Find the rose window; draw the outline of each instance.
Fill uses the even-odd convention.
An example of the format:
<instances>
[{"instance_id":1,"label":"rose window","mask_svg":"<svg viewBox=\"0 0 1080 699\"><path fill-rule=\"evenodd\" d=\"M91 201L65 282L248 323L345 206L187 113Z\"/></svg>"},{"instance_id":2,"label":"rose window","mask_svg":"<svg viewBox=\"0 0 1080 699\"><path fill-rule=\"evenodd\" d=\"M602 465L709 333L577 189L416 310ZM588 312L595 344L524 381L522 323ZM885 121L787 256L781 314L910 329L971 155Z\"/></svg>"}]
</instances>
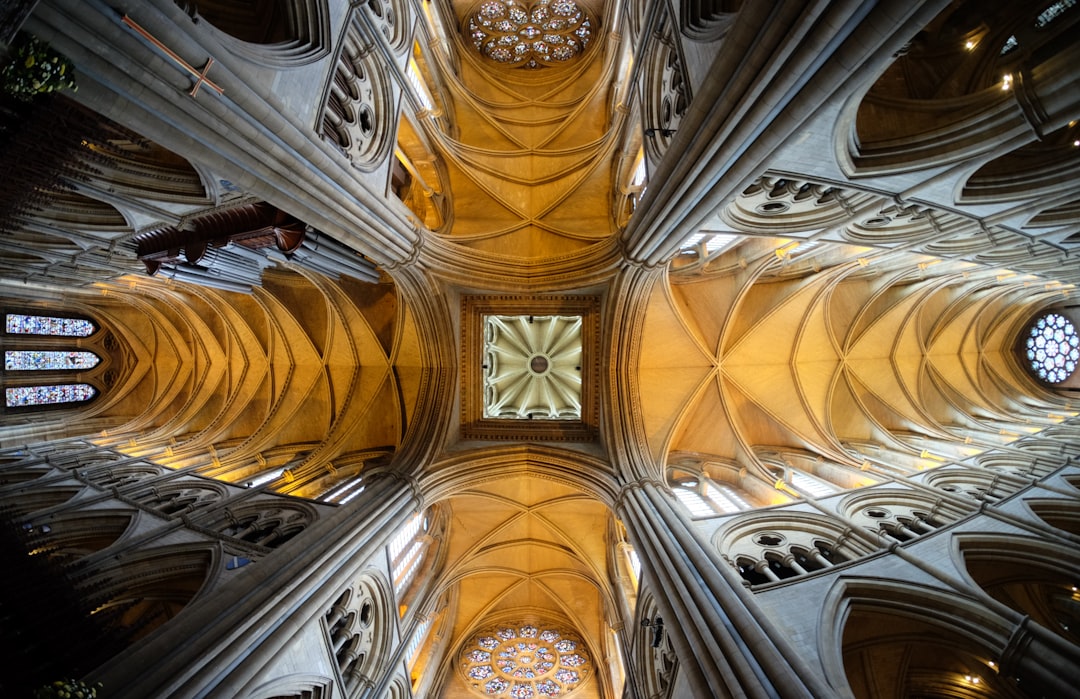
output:
<instances>
[{"instance_id":1,"label":"rose window","mask_svg":"<svg viewBox=\"0 0 1080 699\"><path fill-rule=\"evenodd\" d=\"M519 627L506 627L480 634L466 648L462 655L462 666L466 681L473 690L482 696L509 697L513 699L539 699L566 695L582 685L592 668L580 640L561 631L540 628L527 624Z\"/></svg>"},{"instance_id":2,"label":"rose window","mask_svg":"<svg viewBox=\"0 0 1080 699\"><path fill-rule=\"evenodd\" d=\"M1054 313L1050 313L1040 318L1030 328L1026 342L1026 356L1032 369L1039 378L1050 383L1060 383L1072 374L1080 361L1080 340L1072 323L1061 315Z\"/></svg>"},{"instance_id":3,"label":"rose window","mask_svg":"<svg viewBox=\"0 0 1080 699\"><path fill-rule=\"evenodd\" d=\"M499 63L532 68L568 61L582 52L591 38L592 25L588 16L573 0L538 0L528 5L516 0L486 0L468 19L467 25L469 34L476 48L484 55Z\"/></svg>"}]
</instances>

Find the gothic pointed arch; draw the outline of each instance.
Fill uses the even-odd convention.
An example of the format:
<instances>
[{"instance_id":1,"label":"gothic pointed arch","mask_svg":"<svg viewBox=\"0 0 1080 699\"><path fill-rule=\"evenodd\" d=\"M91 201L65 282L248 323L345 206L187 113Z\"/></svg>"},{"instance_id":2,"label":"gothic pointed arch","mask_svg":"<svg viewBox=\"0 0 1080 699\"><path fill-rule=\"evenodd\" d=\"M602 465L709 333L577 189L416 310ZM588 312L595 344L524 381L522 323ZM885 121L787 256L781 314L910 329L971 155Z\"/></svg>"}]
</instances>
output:
<instances>
[{"instance_id":1,"label":"gothic pointed arch","mask_svg":"<svg viewBox=\"0 0 1080 699\"><path fill-rule=\"evenodd\" d=\"M80 587L111 627L122 630L133 640L144 637L177 615L207 587L213 569L220 555L217 551L208 549L202 544L186 544L146 549L128 553L89 567Z\"/></svg>"},{"instance_id":2,"label":"gothic pointed arch","mask_svg":"<svg viewBox=\"0 0 1080 699\"><path fill-rule=\"evenodd\" d=\"M956 548L966 573L979 588L992 598L1018 612L1028 616L1041 625L1075 644L1080 644L1080 603L1075 584L1080 577L1080 559L1072 546L1020 536L985 533L961 534L957 539Z\"/></svg>"},{"instance_id":3,"label":"gothic pointed arch","mask_svg":"<svg viewBox=\"0 0 1080 699\"><path fill-rule=\"evenodd\" d=\"M319 0L255 0L251 2L237 3L224 0L176 0L177 4L186 12L196 24L203 22L221 36L223 44L233 53L255 63L277 68L289 68L305 65L323 58L330 51L330 16L326 3Z\"/></svg>"},{"instance_id":4,"label":"gothic pointed arch","mask_svg":"<svg viewBox=\"0 0 1080 699\"><path fill-rule=\"evenodd\" d=\"M1045 678L1032 676L1011 659L1008 650L1014 625L987 610L979 601L906 581L840 579L831 589L822 612L822 659L828 677L858 699L916 696L970 696L974 690L990 696L1020 699L1040 687Z\"/></svg>"},{"instance_id":5,"label":"gothic pointed arch","mask_svg":"<svg viewBox=\"0 0 1080 699\"><path fill-rule=\"evenodd\" d=\"M394 104L389 75L377 60L363 24L355 10L338 51L334 70L329 74L317 127L318 133L327 141L335 146L361 171L371 171L381 164L393 142Z\"/></svg>"},{"instance_id":6,"label":"gothic pointed arch","mask_svg":"<svg viewBox=\"0 0 1080 699\"><path fill-rule=\"evenodd\" d=\"M854 176L906 172L925 167L930 163L954 163L967 158L979 158L1003 140L1019 146L1063 127L1072 117L1076 105L1055 97L1067 82L1067 64L1074 59L1075 47L1060 39L1070 31L1078 13L1066 6L1047 20L1045 2L1027 6L1003 2L984 3L972 1L950 4L937 18L914 37L861 100L850 133L842 134Z\"/></svg>"}]
</instances>

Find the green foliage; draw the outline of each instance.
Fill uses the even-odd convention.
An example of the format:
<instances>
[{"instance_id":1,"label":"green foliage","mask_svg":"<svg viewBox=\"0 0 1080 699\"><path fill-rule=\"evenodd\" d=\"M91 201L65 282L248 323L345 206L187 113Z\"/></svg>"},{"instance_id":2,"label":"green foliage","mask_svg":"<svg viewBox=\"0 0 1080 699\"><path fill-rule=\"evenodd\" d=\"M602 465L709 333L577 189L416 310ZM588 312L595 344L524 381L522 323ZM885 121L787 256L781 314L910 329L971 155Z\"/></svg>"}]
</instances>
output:
<instances>
[{"instance_id":1,"label":"green foliage","mask_svg":"<svg viewBox=\"0 0 1080 699\"><path fill-rule=\"evenodd\" d=\"M36 690L34 694L34 699L96 699L98 690L102 687L101 683L92 686L78 680L68 679L56 681Z\"/></svg>"},{"instance_id":2,"label":"green foliage","mask_svg":"<svg viewBox=\"0 0 1080 699\"><path fill-rule=\"evenodd\" d=\"M30 101L37 95L64 89L78 90L74 78L74 67L68 59L55 51L44 42L29 34L20 34L11 47L5 64L0 73L0 91L22 101Z\"/></svg>"}]
</instances>

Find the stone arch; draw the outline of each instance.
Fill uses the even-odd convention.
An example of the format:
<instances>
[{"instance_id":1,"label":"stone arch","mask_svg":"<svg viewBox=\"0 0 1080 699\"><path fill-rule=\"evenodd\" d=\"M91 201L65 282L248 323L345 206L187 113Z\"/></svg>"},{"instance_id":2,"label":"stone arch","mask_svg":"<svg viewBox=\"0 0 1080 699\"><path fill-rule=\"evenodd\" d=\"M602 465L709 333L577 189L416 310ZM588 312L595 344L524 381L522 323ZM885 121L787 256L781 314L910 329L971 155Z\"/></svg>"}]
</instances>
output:
<instances>
[{"instance_id":1,"label":"stone arch","mask_svg":"<svg viewBox=\"0 0 1080 699\"><path fill-rule=\"evenodd\" d=\"M44 465L37 465L39 466L20 468L9 468L0 470L0 487L4 487L16 484L26 483L37 479L49 473L50 469Z\"/></svg>"},{"instance_id":2,"label":"stone arch","mask_svg":"<svg viewBox=\"0 0 1080 699\"><path fill-rule=\"evenodd\" d=\"M257 687L245 696L249 699L325 699L331 695L333 682L332 678L306 673L295 673L277 679Z\"/></svg>"},{"instance_id":3,"label":"stone arch","mask_svg":"<svg viewBox=\"0 0 1080 699\"><path fill-rule=\"evenodd\" d=\"M394 139L393 121L395 112L390 82L383 68L373 55L364 31L355 14L349 24L326 88L317 130L323 138L336 146L358 168L365 171L373 170L381 163Z\"/></svg>"},{"instance_id":4,"label":"stone arch","mask_svg":"<svg viewBox=\"0 0 1080 699\"><path fill-rule=\"evenodd\" d=\"M760 178L744 190L737 199L722 210L720 218L737 230L771 236L786 234L813 232L849 221L853 210L863 210L881 198L877 195L842 189L829 184L804 181L770 173ZM882 199L881 206L888 205Z\"/></svg>"},{"instance_id":5,"label":"stone arch","mask_svg":"<svg viewBox=\"0 0 1080 699\"><path fill-rule=\"evenodd\" d=\"M976 457L977 463L985 469L999 471L1023 477L1034 478L1040 478L1050 474L1061 466L1046 459L1040 458L1036 455L1023 455L1012 452L989 452Z\"/></svg>"},{"instance_id":6,"label":"stone arch","mask_svg":"<svg viewBox=\"0 0 1080 699\"><path fill-rule=\"evenodd\" d=\"M1020 201L1047 196L1059 196L1062 182L1074 182L1080 174L1080 165L1075 157L1073 143L1077 135L1077 129L1064 126L1053 133L984 164L967 179L958 197L958 204L977 204Z\"/></svg>"},{"instance_id":7,"label":"stone arch","mask_svg":"<svg viewBox=\"0 0 1080 699\"><path fill-rule=\"evenodd\" d=\"M959 534L955 542L956 550L965 571L975 585L992 598L1021 614L1025 615L1074 644L1080 645L1080 595L1077 591L1077 583L1080 579L1080 560L1075 547L1009 534L982 533L978 534Z\"/></svg>"},{"instance_id":8,"label":"stone arch","mask_svg":"<svg viewBox=\"0 0 1080 699\"><path fill-rule=\"evenodd\" d=\"M823 607L819 641L827 677L847 697L943 696L935 687L951 687L944 696L968 696L976 683L990 690L988 696L1018 699L1027 695L1017 689L1017 683L1002 676L1003 654L1015 629L1010 623L988 611L980 601L906 581L841 579L832 587Z\"/></svg>"},{"instance_id":9,"label":"stone arch","mask_svg":"<svg viewBox=\"0 0 1080 699\"><path fill-rule=\"evenodd\" d=\"M145 479L159 476L162 472L162 468L145 463L98 469L89 474L88 479L92 484L100 488L120 488Z\"/></svg>"},{"instance_id":10,"label":"stone arch","mask_svg":"<svg viewBox=\"0 0 1080 699\"><path fill-rule=\"evenodd\" d=\"M639 668L639 680L644 688L643 695L651 697L670 697L679 669L678 657L667 633L663 629L663 620L652 594L647 593L640 599L634 625L633 655L637 659L629 666Z\"/></svg>"},{"instance_id":11,"label":"stone arch","mask_svg":"<svg viewBox=\"0 0 1080 699\"><path fill-rule=\"evenodd\" d=\"M215 483L187 480L168 483L161 486L152 486L148 491L132 496L141 505L147 507L167 516L187 515L196 510L211 506L223 500L227 494L226 489Z\"/></svg>"},{"instance_id":12,"label":"stone arch","mask_svg":"<svg viewBox=\"0 0 1080 699\"><path fill-rule=\"evenodd\" d=\"M51 515L35 519L32 523L30 542L37 550L55 560L63 562L73 562L113 546L130 528L137 513L115 510L82 510Z\"/></svg>"},{"instance_id":13,"label":"stone arch","mask_svg":"<svg viewBox=\"0 0 1080 699\"><path fill-rule=\"evenodd\" d=\"M1024 504L1040 519L1051 526L1080 538L1080 502L1074 499L1046 498L1044 499L1025 499Z\"/></svg>"},{"instance_id":14,"label":"stone arch","mask_svg":"<svg viewBox=\"0 0 1080 699\"><path fill-rule=\"evenodd\" d=\"M1033 23L1045 4L988 3L972 0L951 4L909 42L859 102L849 132L838 134L847 141L848 166L855 176L900 173L981 156L1003 142L1024 143L1067 122L1075 105L1051 97L1063 89L1067 65L1075 59L1065 42L1055 41L1057 36L1069 30L1071 22L1060 21L1039 32L1026 34L1021 51L1006 50L1008 43ZM1031 102L1042 104L1040 110L1030 108Z\"/></svg>"},{"instance_id":15,"label":"stone arch","mask_svg":"<svg viewBox=\"0 0 1080 699\"><path fill-rule=\"evenodd\" d=\"M205 589L220 553L203 545L155 548L117 556L91 567L91 571L81 584L89 599L110 626L128 631L134 639L142 638L178 614Z\"/></svg>"},{"instance_id":16,"label":"stone arch","mask_svg":"<svg viewBox=\"0 0 1080 699\"><path fill-rule=\"evenodd\" d=\"M734 21L742 5L742 0L681 0L680 5L680 21L683 35L697 41L717 41L723 38Z\"/></svg>"},{"instance_id":17,"label":"stone arch","mask_svg":"<svg viewBox=\"0 0 1080 699\"><path fill-rule=\"evenodd\" d=\"M362 11L366 13L372 23L384 36L394 50L399 52L407 46L407 42L410 37L409 32L412 25L409 4L400 0L365 0L360 6Z\"/></svg>"},{"instance_id":18,"label":"stone arch","mask_svg":"<svg viewBox=\"0 0 1080 699\"><path fill-rule=\"evenodd\" d=\"M744 515L730 521L715 532L712 541L723 557L732 564L747 583L753 585L773 583L825 569L874 553L877 549L862 538L858 537L843 523L820 514L797 512L776 513L763 512Z\"/></svg>"},{"instance_id":19,"label":"stone arch","mask_svg":"<svg viewBox=\"0 0 1080 699\"><path fill-rule=\"evenodd\" d=\"M354 583L341 593L324 615L324 621L330 651L334 658L347 694L366 683L374 683L388 668L395 616L389 586L379 573L362 573Z\"/></svg>"},{"instance_id":20,"label":"stone arch","mask_svg":"<svg viewBox=\"0 0 1080 699\"><path fill-rule=\"evenodd\" d=\"M299 503L283 503L259 501L226 511L209 525L223 536L251 545L269 548L277 548L293 538L318 518L315 509Z\"/></svg>"},{"instance_id":21,"label":"stone arch","mask_svg":"<svg viewBox=\"0 0 1080 699\"><path fill-rule=\"evenodd\" d=\"M935 497L922 491L896 488L873 488L863 492L855 493L843 499L838 508L843 515L886 541L892 540L901 542L919 538L947 525L975 511L974 505L965 508L954 503L943 495Z\"/></svg>"},{"instance_id":22,"label":"stone arch","mask_svg":"<svg viewBox=\"0 0 1080 699\"><path fill-rule=\"evenodd\" d=\"M992 503L1008 497L1022 488L1025 484L1017 479L1010 478L1009 474L999 471L949 467L940 469L926 477L926 484L950 493L976 501Z\"/></svg>"},{"instance_id":23,"label":"stone arch","mask_svg":"<svg viewBox=\"0 0 1080 699\"><path fill-rule=\"evenodd\" d=\"M21 516L26 516L38 511L57 506L67 502L82 490L82 486L60 486L52 487L36 488L28 492L17 491L0 496L0 509L7 510Z\"/></svg>"},{"instance_id":24,"label":"stone arch","mask_svg":"<svg viewBox=\"0 0 1080 699\"><path fill-rule=\"evenodd\" d=\"M209 26L229 51L252 62L276 68L288 68L309 64L326 56L330 49L330 29L327 3L322 0L256 0L252 2L238 3L225 0L176 0L177 4L184 9L195 23Z\"/></svg>"},{"instance_id":25,"label":"stone arch","mask_svg":"<svg viewBox=\"0 0 1080 699\"><path fill-rule=\"evenodd\" d=\"M691 88L681 52L681 44L676 40L668 6L664 4L660 10L661 16L657 23L645 61L642 119L644 130L644 145L647 161L651 163L658 163L669 147L692 100Z\"/></svg>"}]
</instances>

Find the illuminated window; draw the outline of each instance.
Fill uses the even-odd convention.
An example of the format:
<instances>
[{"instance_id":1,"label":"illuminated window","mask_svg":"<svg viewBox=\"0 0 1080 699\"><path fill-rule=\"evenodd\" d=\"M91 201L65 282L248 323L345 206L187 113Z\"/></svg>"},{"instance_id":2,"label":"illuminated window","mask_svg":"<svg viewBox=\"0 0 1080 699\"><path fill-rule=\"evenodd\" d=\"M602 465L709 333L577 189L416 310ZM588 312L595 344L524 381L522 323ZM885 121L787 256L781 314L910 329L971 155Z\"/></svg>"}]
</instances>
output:
<instances>
[{"instance_id":1,"label":"illuminated window","mask_svg":"<svg viewBox=\"0 0 1080 699\"><path fill-rule=\"evenodd\" d=\"M488 630L475 637L466 645L461 654L461 670L467 683L481 696L507 697L516 699L564 696L583 686L592 669L592 665L581 640L562 629L540 627L524 624Z\"/></svg>"},{"instance_id":2,"label":"illuminated window","mask_svg":"<svg viewBox=\"0 0 1080 699\"><path fill-rule=\"evenodd\" d=\"M1029 329L1026 341L1026 356L1032 370L1038 378L1049 383L1060 383L1066 380L1075 370L1080 359L1080 340L1072 323L1060 314L1050 313L1039 318Z\"/></svg>"},{"instance_id":3,"label":"illuminated window","mask_svg":"<svg viewBox=\"0 0 1080 699\"><path fill-rule=\"evenodd\" d=\"M807 493L814 497L823 497L837 492L837 488L820 480L797 471L792 471L790 480L791 484L800 491Z\"/></svg>"},{"instance_id":4,"label":"illuminated window","mask_svg":"<svg viewBox=\"0 0 1080 699\"><path fill-rule=\"evenodd\" d=\"M699 233L690 237L680 246L680 250L685 251L690 251L695 250L702 246L706 254L711 254L724 248L737 239L739 235L732 233Z\"/></svg>"},{"instance_id":5,"label":"illuminated window","mask_svg":"<svg viewBox=\"0 0 1080 699\"><path fill-rule=\"evenodd\" d=\"M430 618L420 623L416 628L405 651L404 657L407 659L410 670L415 663L417 657L431 627L432 622Z\"/></svg>"},{"instance_id":6,"label":"illuminated window","mask_svg":"<svg viewBox=\"0 0 1080 699\"><path fill-rule=\"evenodd\" d=\"M1035 22L1035 26L1040 29L1045 27L1062 15L1068 9L1076 5L1077 0L1060 0L1050 5L1037 16Z\"/></svg>"},{"instance_id":7,"label":"illuminated window","mask_svg":"<svg viewBox=\"0 0 1080 699\"><path fill-rule=\"evenodd\" d=\"M516 0L486 0L468 20L468 32L475 46L482 54L499 63L533 68L568 61L581 53L591 38L591 22L586 13L572 0L538 0L528 5Z\"/></svg>"},{"instance_id":8,"label":"illuminated window","mask_svg":"<svg viewBox=\"0 0 1080 699\"><path fill-rule=\"evenodd\" d=\"M714 510L696 490L692 489L693 486L685 485L674 488L674 494L679 500L690 512L694 517L707 516L715 514Z\"/></svg>"},{"instance_id":9,"label":"illuminated window","mask_svg":"<svg viewBox=\"0 0 1080 699\"><path fill-rule=\"evenodd\" d=\"M702 488L702 495L711 502L719 512L726 514L751 509L750 503L743 499L734 488L725 484L718 484L710 482L704 482Z\"/></svg>"},{"instance_id":10,"label":"illuminated window","mask_svg":"<svg viewBox=\"0 0 1080 699\"><path fill-rule=\"evenodd\" d=\"M91 321L83 319L17 314L6 314L6 332L10 334L23 334L70 337L86 337L91 335L96 331L96 327Z\"/></svg>"},{"instance_id":11,"label":"illuminated window","mask_svg":"<svg viewBox=\"0 0 1080 699\"><path fill-rule=\"evenodd\" d=\"M87 351L55 351L35 350L17 351L7 350L5 354L5 370L32 371L55 370L73 370L88 369L97 365L101 359L95 354Z\"/></svg>"},{"instance_id":12,"label":"illuminated window","mask_svg":"<svg viewBox=\"0 0 1080 699\"><path fill-rule=\"evenodd\" d=\"M627 547L626 550L630 567L636 578L640 579L641 565L639 556L633 548Z\"/></svg>"},{"instance_id":13,"label":"illuminated window","mask_svg":"<svg viewBox=\"0 0 1080 699\"><path fill-rule=\"evenodd\" d=\"M91 385L81 384L72 384L41 386L29 386L9 387L5 389L6 407L15 407L49 405L88 401L97 395L96 389Z\"/></svg>"},{"instance_id":14,"label":"illuminated window","mask_svg":"<svg viewBox=\"0 0 1080 699\"><path fill-rule=\"evenodd\" d=\"M395 591L399 596L406 591L418 571L427 547L427 542L421 529L426 520L418 513L410 520L399 534L394 538L389 546L389 551L392 567L392 575Z\"/></svg>"},{"instance_id":15,"label":"illuminated window","mask_svg":"<svg viewBox=\"0 0 1080 699\"><path fill-rule=\"evenodd\" d=\"M729 514L751 509L751 505L739 495L738 490L729 485L716 483L703 477L699 479L692 478L683 481L673 487L673 492L682 504L696 517L710 516L718 514Z\"/></svg>"},{"instance_id":16,"label":"illuminated window","mask_svg":"<svg viewBox=\"0 0 1080 699\"><path fill-rule=\"evenodd\" d=\"M408 71L406 72L407 79L415 94L420 101L424 109L431 111L434 109L433 100L425 82L420 72L419 67L414 58L410 58Z\"/></svg>"}]
</instances>

